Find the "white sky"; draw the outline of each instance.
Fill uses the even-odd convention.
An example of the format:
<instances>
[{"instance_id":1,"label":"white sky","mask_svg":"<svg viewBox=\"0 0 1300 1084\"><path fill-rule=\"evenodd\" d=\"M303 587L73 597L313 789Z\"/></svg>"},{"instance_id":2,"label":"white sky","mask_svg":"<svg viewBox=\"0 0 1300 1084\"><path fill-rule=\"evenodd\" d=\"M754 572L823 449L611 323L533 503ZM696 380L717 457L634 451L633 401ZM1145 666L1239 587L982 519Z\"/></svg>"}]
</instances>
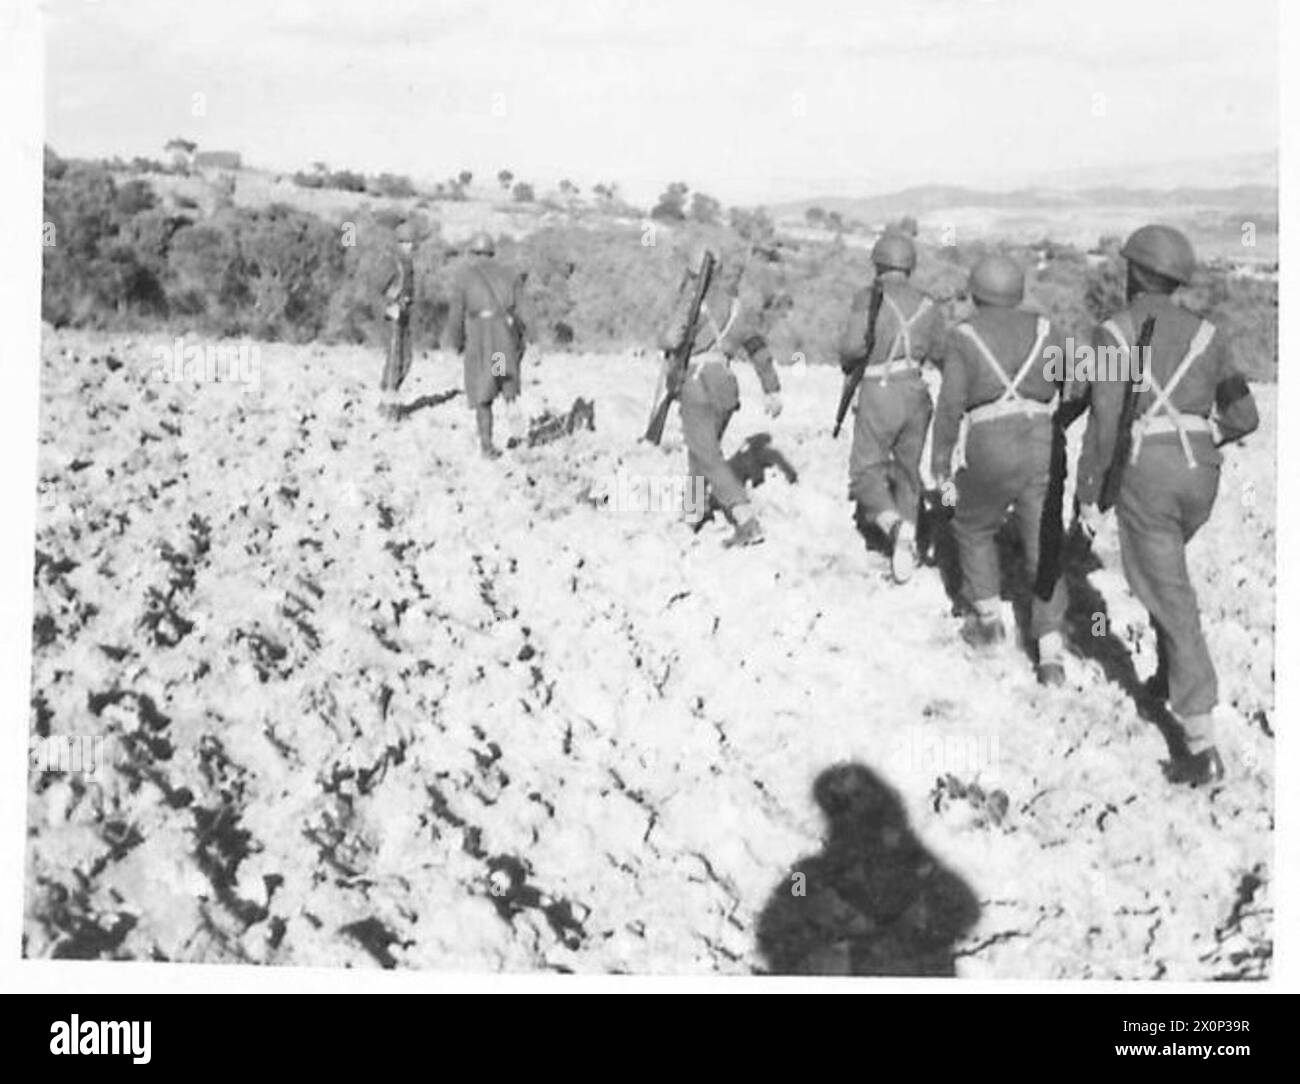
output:
<instances>
[{"instance_id":1,"label":"white sky","mask_svg":"<svg viewBox=\"0 0 1300 1084\"><path fill-rule=\"evenodd\" d=\"M924 182L1011 186L1069 169L1204 158L1273 150L1278 140L1277 14L1274 0L647 0L492 0L51 0L47 5L47 141L63 154L160 156L166 138L183 134L210 149L238 149L252 165L291 170L317 160L370 172L387 169L430 180L467 168L485 178L504 166L545 186L568 175L582 185L612 179L643 201L677 178L730 202L775 200L815 194L868 194ZM192 115L195 94L205 95L206 115Z\"/></svg>"}]
</instances>

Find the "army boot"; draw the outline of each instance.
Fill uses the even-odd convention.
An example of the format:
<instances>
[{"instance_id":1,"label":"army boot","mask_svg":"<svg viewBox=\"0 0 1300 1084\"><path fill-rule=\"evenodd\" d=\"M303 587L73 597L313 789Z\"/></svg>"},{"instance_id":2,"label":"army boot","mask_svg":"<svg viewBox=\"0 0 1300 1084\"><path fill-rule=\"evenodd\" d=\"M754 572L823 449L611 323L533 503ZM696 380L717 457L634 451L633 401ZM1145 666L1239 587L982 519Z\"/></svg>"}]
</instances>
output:
<instances>
[{"instance_id":1,"label":"army boot","mask_svg":"<svg viewBox=\"0 0 1300 1084\"><path fill-rule=\"evenodd\" d=\"M750 506L746 504L737 506L732 510L735 521L735 529L733 533L724 543L724 548L741 547L755 545L763 542L765 537L758 519Z\"/></svg>"},{"instance_id":2,"label":"army boot","mask_svg":"<svg viewBox=\"0 0 1300 1084\"><path fill-rule=\"evenodd\" d=\"M1038 652L1037 675L1039 683L1045 686L1056 687L1064 685L1066 677L1064 666L1064 644L1060 632L1054 631L1041 636L1038 641Z\"/></svg>"},{"instance_id":3,"label":"army boot","mask_svg":"<svg viewBox=\"0 0 1300 1084\"><path fill-rule=\"evenodd\" d=\"M960 634L966 643L975 648L985 648L994 646L1006 640L1006 630L1000 614L1000 605L997 599L977 601L974 611L967 615Z\"/></svg>"},{"instance_id":4,"label":"army boot","mask_svg":"<svg viewBox=\"0 0 1300 1084\"><path fill-rule=\"evenodd\" d=\"M1214 741L1213 713L1207 712L1175 717L1182 730L1186 749L1174 757L1166 769L1166 776L1170 782L1195 787L1207 785L1221 781L1225 775L1225 767Z\"/></svg>"}]
</instances>

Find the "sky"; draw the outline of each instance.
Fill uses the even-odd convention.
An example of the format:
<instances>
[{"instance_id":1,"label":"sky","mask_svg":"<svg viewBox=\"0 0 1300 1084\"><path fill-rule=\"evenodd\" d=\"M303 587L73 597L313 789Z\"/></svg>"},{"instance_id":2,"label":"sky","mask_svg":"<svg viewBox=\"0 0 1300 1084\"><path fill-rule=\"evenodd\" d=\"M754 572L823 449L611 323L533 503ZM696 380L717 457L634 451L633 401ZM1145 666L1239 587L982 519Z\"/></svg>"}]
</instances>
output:
<instances>
[{"instance_id":1,"label":"sky","mask_svg":"<svg viewBox=\"0 0 1300 1084\"><path fill-rule=\"evenodd\" d=\"M633 200L648 201L674 179L733 203L765 203L816 195L871 195L929 182L1010 188L1079 170L1118 169L1129 163L1205 160L1274 151L1279 140L1276 0L756 0L422 0L47 0L46 141L64 156L160 155L167 138L184 135L204 148L239 150L251 166L290 171L322 160L334 168L399 172L427 182L469 169L482 179L504 167L544 188L567 176L582 186L613 181Z\"/></svg>"}]
</instances>

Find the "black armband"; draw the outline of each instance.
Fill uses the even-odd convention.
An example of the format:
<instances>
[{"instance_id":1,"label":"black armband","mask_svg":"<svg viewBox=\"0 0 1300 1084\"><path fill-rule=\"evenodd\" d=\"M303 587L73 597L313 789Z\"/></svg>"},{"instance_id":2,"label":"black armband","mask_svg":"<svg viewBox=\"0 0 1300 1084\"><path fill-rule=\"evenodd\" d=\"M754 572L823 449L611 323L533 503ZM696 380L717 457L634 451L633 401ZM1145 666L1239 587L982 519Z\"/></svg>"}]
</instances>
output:
<instances>
[{"instance_id":1,"label":"black armband","mask_svg":"<svg viewBox=\"0 0 1300 1084\"><path fill-rule=\"evenodd\" d=\"M767 342L763 336L756 334L748 337L742 342L742 346L750 358L757 361L764 357L770 358L770 351Z\"/></svg>"},{"instance_id":2,"label":"black armband","mask_svg":"<svg viewBox=\"0 0 1300 1084\"><path fill-rule=\"evenodd\" d=\"M1234 374L1219 383L1216 389L1216 406L1220 412L1224 411L1240 400L1251 395L1248 383L1244 377L1239 374Z\"/></svg>"}]
</instances>

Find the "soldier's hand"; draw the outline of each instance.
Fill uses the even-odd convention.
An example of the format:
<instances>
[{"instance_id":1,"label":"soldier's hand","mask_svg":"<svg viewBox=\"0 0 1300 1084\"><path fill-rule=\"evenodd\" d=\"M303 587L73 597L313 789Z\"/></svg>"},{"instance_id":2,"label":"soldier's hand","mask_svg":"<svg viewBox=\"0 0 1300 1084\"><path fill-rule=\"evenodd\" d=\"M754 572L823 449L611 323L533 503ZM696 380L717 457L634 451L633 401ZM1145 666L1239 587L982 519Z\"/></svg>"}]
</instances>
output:
<instances>
[{"instance_id":1,"label":"soldier's hand","mask_svg":"<svg viewBox=\"0 0 1300 1084\"><path fill-rule=\"evenodd\" d=\"M766 394L765 399L765 408L766 412L770 417L775 418L781 414L783 407L783 403L779 392L771 392Z\"/></svg>"},{"instance_id":2,"label":"soldier's hand","mask_svg":"<svg viewBox=\"0 0 1300 1084\"><path fill-rule=\"evenodd\" d=\"M1096 504L1081 504L1078 509L1076 520L1077 526L1087 539L1091 540L1095 538L1099 532L1104 519L1104 515Z\"/></svg>"}]
</instances>

